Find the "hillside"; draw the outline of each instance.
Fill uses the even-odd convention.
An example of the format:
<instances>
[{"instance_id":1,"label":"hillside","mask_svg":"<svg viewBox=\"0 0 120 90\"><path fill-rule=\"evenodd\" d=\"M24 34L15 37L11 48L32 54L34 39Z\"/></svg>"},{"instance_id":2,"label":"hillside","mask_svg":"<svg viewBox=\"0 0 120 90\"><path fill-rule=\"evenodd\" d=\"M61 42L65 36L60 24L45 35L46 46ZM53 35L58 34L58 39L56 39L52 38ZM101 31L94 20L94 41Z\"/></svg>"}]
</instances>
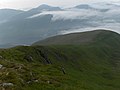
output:
<instances>
[{"instance_id":1,"label":"hillside","mask_svg":"<svg viewBox=\"0 0 120 90\"><path fill-rule=\"evenodd\" d=\"M98 30L99 31L94 31L75 34L78 37L75 37L74 34L70 34L61 36L55 36L60 38L61 37L64 39L70 35L74 36L72 39L71 43L69 43L69 45L64 44L62 45L56 44L58 45L48 45L48 44L44 46L20 46L8 49L1 49L0 52L0 89L11 90L64 90L120 90L120 84L119 86L120 80L120 35L112 31ZM87 44L72 44L73 40L75 41L76 39L77 43L86 43L87 41ZM86 42L80 41L81 39L82 41L84 36L86 38Z\"/></svg>"},{"instance_id":2,"label":"hillside","mask_svg":"<svg viewBox=\"0 0 120 90\"><path fill-rule=\"evenodd\" d=\"M105 39L109 39L110 37L111 40L115 38L117 39L120 35L117 34L117 33L107 30L96 30L92 31L84 32L77 33L73 33L62 35L60 35L48 38L44 40L39 41L34 43L33 45L64 45L62 44L67 45L75 45L78 44L76 45L91 43L97 43L99 38L100 40L101 38L101 40L105 38ZM112 36L114 37L111 37Z\"/></svg>"}]
</instances>

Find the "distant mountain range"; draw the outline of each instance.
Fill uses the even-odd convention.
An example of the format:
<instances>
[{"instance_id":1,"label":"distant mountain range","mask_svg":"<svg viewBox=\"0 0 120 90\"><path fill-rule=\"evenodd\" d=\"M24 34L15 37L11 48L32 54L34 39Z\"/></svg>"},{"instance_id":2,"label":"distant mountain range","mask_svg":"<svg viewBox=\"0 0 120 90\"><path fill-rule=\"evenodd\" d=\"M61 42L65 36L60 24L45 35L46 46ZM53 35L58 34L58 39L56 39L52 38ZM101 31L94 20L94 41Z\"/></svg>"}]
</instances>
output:
<instances>
[{"instance_id":1,"label":"distant mountain range","mask_svg":"<svg viewBox=\"0 0 120 90\"><path fill-rule=\"evenodd\" d=\"M97 3L98 4L81 4L74 7L69 8L65 9L61 9L60 7L55 7L47 5L40 5L39 7L31 9L32 10L25 11L9 9L0 9L0 45L4 46L9 46L8 43L10 43L10 47L14 42L14 44L21 45L29 45L38 40L41 39L41 40L51 36L59 35L68 32L66 33L78 31L92 30L98 28L104 28L116 30L116 32L119 32L119 28L120 22L119 17L120 19L120 12L119 14L120 8L120 6L118 5L105 3L101 4ZM105 7L105 8L102 6L103 4Z\"/></svg>"}]
</instances>

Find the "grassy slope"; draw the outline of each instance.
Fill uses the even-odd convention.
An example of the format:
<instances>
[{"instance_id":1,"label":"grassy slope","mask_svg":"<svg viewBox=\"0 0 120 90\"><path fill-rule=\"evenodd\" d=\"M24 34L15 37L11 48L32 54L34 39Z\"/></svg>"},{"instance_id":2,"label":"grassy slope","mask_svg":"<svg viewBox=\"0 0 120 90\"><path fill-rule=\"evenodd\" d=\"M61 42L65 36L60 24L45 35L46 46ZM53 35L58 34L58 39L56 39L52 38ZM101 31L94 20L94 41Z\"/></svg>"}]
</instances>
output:
<instances>
[{"instance_id":1,"label":"grassy slope","mask_svg":"<svg viewBox=\"0 0 120 90\"><path fill-rule=\"evenodd\" d=\"M103 32L104 33L108 34L106 33L112 33L112 34L114 33L108 30L104 30L100 29L99 30L87 31L87 32L73 33L62 35L54 36L41 41L36 42L32 45L77 45L89 43L93 43L98 35L101 34L104 36Z\"/></svg>"},{"instance_id":2,"label":"grassy slope","mask_svg":"<svg viewBox=\"0 0 120 90\"><path fill-rule=\"evenodd\" d=\"M120 46L120 37L118 34L109 32L104 33L104 32L97 36L94 43L92 43L84 45L61 45L41 46L33 46L29 47L23 46L13 48L5 50L0 50L0 54L5 59L1 59L0 62L5 68L3 68L0 72L0 83L6 82L10 82L14 83L14 87L4 87L9 89L10 90L10 88L14 88L17 90L69 90L120 90L120 84L119 86L120 80L120 49L119 44ZM52 63L53 64L46 64L44 58L40 55L39 51L40 51L44 52L49 59ZM24 57L27 55L29 55L33 57L33 61L28 62ZM64 67L65 69L66 74L64 75L60 67ZM33 82L28 83L26 82L31 81ZM34 81L37 80L37 82ZM31 74L32 71L32 76Z\"/></svg>"},{"instance_id":3,"label":"grassy slope","mask_svg":"<svg viewBox=\"0 0 120 90\"><path fill-rule=\"evenodd\" d=\"M34 43L33 45L60 45L73 44L71 45L75 44L73 45L80 44L93 42L93 39L100 33L105 31L103 30L95 30L93 31L84 32L78 33L73 33L62 35L60 35L48 38L44 40L40 41Z\"/></svg>"}]
</instances>

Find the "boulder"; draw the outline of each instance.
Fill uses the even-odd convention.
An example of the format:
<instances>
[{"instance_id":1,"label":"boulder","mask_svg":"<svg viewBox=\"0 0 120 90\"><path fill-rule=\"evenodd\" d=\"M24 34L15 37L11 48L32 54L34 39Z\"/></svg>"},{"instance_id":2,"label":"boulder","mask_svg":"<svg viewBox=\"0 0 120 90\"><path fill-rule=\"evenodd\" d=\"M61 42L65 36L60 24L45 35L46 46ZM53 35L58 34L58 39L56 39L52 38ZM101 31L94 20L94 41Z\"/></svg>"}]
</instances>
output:
<instances>
[{"instance_id":1,"label":"boulder","mask_svg":"<svg viewBox=\"0 0 120 90\"><path fill-rule=\"evenodd\" d=\"M14 84L12 83L3 83L0 85L4 87L7 86L14 86Z\"/></svg>"},{"instance_id":2,"label":"boulder","mask_svg":"<svg viewBox=\"0 0 120 90\"><path fill-rule=\"evenodd\" d=\"M2 63L1 65L0 63L0 70L3 66Z\"/></svg>"}]
</instances>

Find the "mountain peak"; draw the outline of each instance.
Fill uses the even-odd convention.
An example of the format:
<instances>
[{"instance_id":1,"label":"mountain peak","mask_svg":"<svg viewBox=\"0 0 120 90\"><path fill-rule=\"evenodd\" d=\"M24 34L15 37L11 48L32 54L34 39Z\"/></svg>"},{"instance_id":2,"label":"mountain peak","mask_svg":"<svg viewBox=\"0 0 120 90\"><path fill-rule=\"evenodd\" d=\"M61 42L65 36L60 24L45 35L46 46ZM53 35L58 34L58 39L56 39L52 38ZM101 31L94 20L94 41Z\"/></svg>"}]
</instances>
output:
<instances>
[{"instance_id":1,"label":"mountain peak","mask_svg":"<svg viewBox=\"0 0 120 90\"><path fill-rule=\"evenodd\" d=\"M37 9L41 10L52 11L56 11L63 10L59 7L50 6L46 4L44 4L40 5Z\"/></svg>"},{"instance_id":2,"label":"mountain peak","mask_svg":"<svg viewBox=\"0 0 120 90\"><path fill-rule=\"evenodd\" d=\"M39 8L46 8L53 7L46 4L43 4L38 7Z\"/></svg>"},{"instance_id":3,"label":"mountain peak","mask_svg":"<svg viewBox=\"0 0 120 90\"><path fill-rule=\"evenodd\" d=\"M81 4L76 6L75 7L75 8L82 9L92 9L94 8L87 4Z\"/></svg>"}]
</instances>

